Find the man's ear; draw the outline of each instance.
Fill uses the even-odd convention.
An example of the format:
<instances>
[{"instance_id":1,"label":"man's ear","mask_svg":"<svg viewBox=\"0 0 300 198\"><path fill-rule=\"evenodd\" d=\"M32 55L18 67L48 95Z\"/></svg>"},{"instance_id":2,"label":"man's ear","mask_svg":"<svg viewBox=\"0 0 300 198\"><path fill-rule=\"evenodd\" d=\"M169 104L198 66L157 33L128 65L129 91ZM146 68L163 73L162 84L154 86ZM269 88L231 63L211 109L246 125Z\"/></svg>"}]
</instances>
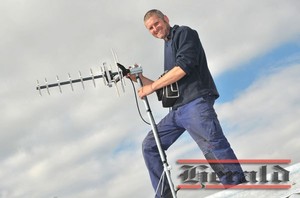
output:
<instances>
[{"instance_id":1,"label":"man's ear","mask_svg":"<svg viewBox=\"0 0 300 198\"><path fill-rule=\"evenodd\" d=\"M164 21L168 23L169 25L169 19L165 14L164 16Z\"/></svg>"}]
</instances>

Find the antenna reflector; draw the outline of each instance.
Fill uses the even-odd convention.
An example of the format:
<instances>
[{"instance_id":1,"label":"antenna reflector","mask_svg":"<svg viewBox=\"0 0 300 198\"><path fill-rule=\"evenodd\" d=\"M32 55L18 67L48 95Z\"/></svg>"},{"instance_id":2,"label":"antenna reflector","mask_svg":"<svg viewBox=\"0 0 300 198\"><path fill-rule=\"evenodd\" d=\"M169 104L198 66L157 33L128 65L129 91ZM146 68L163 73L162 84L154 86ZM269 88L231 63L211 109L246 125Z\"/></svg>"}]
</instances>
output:
<instances>
[{"instance_id":1,"label":"antenna reflector","mask_svg":"<svg viewBox=\"0 0 300 198\"><path fill-rule=\"evenodd\" d=\"M119 78L120 82L121 80L121 85L123 92L124 94L125 92L125 87L126 85L123 77L123 73L122 72L118 66L118 61L119 63L118 58L116 53L112 48L111 51L114 59L115 67L116 67Z\"/></svg>"}]
</instances>

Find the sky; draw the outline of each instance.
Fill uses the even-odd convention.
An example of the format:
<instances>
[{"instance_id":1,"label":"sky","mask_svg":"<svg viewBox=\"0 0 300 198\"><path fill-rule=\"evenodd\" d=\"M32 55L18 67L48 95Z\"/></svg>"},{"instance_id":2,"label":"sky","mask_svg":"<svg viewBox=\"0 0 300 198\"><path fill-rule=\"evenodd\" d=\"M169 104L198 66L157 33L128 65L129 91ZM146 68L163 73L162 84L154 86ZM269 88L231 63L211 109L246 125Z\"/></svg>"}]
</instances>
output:
<instances>
[{"instance_id":1,"label":"sky","mask_svg":"<svg viewBox=\"0 0 300 198\"><path fill-rule=\"evenodd\" d=\"M126 91L118 96L115 89L104 86L102 80L97 80L95 89L92 82L86 82L84 91L80 84L74 84L74 91L68 86L62 87L62 95L57 88L50 89L51 95L44 91L41 97L36 89L37 79L42 84L46 78L49 83L56 82L56 75L61 80L68 80L68 73L74 78L78 78L78 71L88 77L91 69L99 75L101 65L105 62L113 64L111 49L115 50L121 63L128 66L138 63L143 67L144 74L154 80L163 73L163 41L153 38L144 27L143 18L145 12L153 8L161 9L169 18L171 24L186 25L197 30L206 53L209 66L221 96L216 102L215 107L224 132L239 159L292 159L291 165L300 162L299 152L300 104L300 26L300 2L296 0L262 0L258 2L250 0L231 0L221 1L213 0L167 1L126 0L122 1L84 0L1 0L0 5L0 82L0 194L0 198L23 197L73 198L100 197L110 198L127 197L155 197L141 153L141 144L150 127L142 122L138 115L130 82L126 82ZM175 161L179 159L203 159L203 155L187 132L167 152L168 160L172 168L172 177L175 185L179 184L180 167ZM150 95L149 99L153 114L157 122L167 114L168 110L163 108L154 95ZM216 191L178 191L178 196L187 198L205 196ZM143 104L140 100L140 108L143 116L147 119Z\"/></svg>"}]
</instances>

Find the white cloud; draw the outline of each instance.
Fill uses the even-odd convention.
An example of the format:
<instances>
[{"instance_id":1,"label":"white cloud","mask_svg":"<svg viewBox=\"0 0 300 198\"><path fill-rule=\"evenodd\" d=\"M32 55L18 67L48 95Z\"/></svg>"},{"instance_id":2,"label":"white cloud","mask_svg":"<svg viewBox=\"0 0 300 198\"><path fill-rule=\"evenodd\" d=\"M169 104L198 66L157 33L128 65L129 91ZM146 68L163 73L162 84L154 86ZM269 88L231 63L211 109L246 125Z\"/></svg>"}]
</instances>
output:
<instances>
[{"instance_id":1,"label":"white cloud","mask_svg":"<svg viewBox=\"0 0 300 198\"><path fill-rule=\"evenodd\" d=\"M300 73L300 65L296 64L276 70L271 73L263 76L250 87L239 95L240 96L233 101L218 106L220 117L231 134L232 141L242 158L290 158L294 161L299 162L299 157L295 155L297 150L299 150L299 145L295 143L295 139L299 138L298 129L300 126L298 120L300 113L299 103L300 99L297 91L300 87L300 82L298 77Z\"/></svg>"},{"instance_id":2,"label":"white cloud","mask_svg":"<svg viewBox=\"0 0 300 198\"><path fill-rule=\"evenodd\" d=\"M0 132L0 197L97 197L101 196L111 198L123 196L128 197L152 197L152 190L146 169L140 151L143 138L150 127L143 124L138 117L131 91L131 85L127 82L127 93L118 98L114 90L103 86L102 81L97 81L96 89L92 87L92 83L86 83L86 90L82 91L81 85L74 85L75 92L70 91L70 87L63 87L63 95L56 89L51 89L51 96L47 96L46 91L41 98L35 88L36 78L42 82L45 76L51 82L55 82L58 74L61 80L68 80L67 73L70 72L73 78L77 77L77 71L81 70L84 76L89 75L89 68L99 72L99 66L104 61L111 62L110 48L115 48L121 62L127 65L137 62L142 64L146 73L155 79L162 71L163 43L151 37L143 26L142 17L147 10L156 7L166 12L170 18L172 23L187 24L198 30L209 60L213 73L219 74L282 43L292 40L299 32L296 20L299 16L298 1L262 1L259 5L253 1L245 1L238 3L234 1L193 1L189 2L173 1L159 2L137 1L44 1L30 0L25 2L14 0L5 0L0 3L1 18L0 37L1 70L0 97L1 118ZM220 107L220 118L230 124L239 119L240 128L247 129L248 135L253 124L247 124L247 118L252 119L259 113L274 118L280 131L284 131L285 145L291 148L297 148L297 142L291 138L298 125L296 121L292 122L287 114L280 114L281 120L275 118L272 104L277 105L277 112L284 112L292 104L297 105L297 98L273 95L276 88L269 89L269 84L262 84L263 92L253 86L252 91L258 97L251 101L244 97L234 102ZM199 156L199 151L195 143L185 146L189 140L182 138L170 150L170 162L174 162L177 158ZM249 105L269 99L264 93L272 94L272 102L268 100L268 106L263 106L252 113L243 109L243 104ZM151 103L157 122L166 112L152 95ZM280 80L281 84L288 84L290 79L283 75L266 78L273 84L280 87L276 80ZM256 130L271 131L270 119L256 119L261 128ZM244 148L238 152L248 157L253 152L234 141L235 147ZM295 87L282 91L295 97ZM271 147L275 157L285 153ZM258 20L261 21L259 30L253 31ZM246 116L234 117L241 110ZM286 100L286 105L278 104L279 100ZM243 136L242 143L252 137ZM140 107L143 113L144 107L141 102ZM297 155L289 153L286 157ZM261 135L267 140L269 136ZM290 74L295 77L295 72ZM225 109L230 109L231 114Z\"/></svg>"},{"instance_id":3,"label":"white cloud","mask_svg":"<svg viewBox=\"0 0 300 198\"><path fill-rule=\"evenodd\" d=\"M209 12L208 17L204 16L204 20L200 18L199 28L202 35L202 39L209 58L208 60L211 68L214 74L217 75L227 70L236 68L238 66L258 56L261 56L281 44L295 39L299 39L300 26L295 26L299 17L299 12L295 11L300 7L299 1L287 1L283 3L279 1L262 1L258 4L253 1L239 1L239 4L234 1L229 2L227 1L219 2L220 1L209 4L209 10L214 13L213 17Z\"/></svg>"}]
</instances>

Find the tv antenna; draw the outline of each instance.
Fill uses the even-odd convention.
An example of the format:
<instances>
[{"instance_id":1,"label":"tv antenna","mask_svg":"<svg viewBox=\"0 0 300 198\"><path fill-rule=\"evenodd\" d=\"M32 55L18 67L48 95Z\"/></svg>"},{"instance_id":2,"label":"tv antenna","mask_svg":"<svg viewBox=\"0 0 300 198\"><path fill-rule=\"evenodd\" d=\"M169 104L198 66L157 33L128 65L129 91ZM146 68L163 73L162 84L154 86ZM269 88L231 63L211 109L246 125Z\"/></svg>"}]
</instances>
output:
<instances>
[{"instance_id":1,"label":"tv antenna","mask_svg":"<svg viewBox=\"0 0 300 198\"><path fill-rule=\"evenodd\" d=\"M90 71L90 76L86 77L82 77L81 72L79 72L79 78L75 79L70 78L72 77L68 73L69 80L61 82L58 76L56 76L56 83L49 84L45 77L45 84L41 86L38 80L36 89L39 91L40 95L42 95L42 90L46 89L48 94L50 95L50 88L57 87L62 94L62 86L67 85L71 86L72 91L74 91L73 83L81 83L84 90L85 88L84 81L92 81L95 88L96 86L95 80L100 78L104 79L103 80L104 85L111 87L115 85L119 96L119 91L117 85L118 82L121 82L121 86L124 93L125 91L124 87L125 85L124 76L131 75L135 75L137 81L142 88L143 84L141 78L140 80L139 74L142 74L142 67L136 64L135 66L128 69L118 62L117 54L112 50L114 60L114 64L116 68L117 72L112 72L111 66L110 69L105 61L100 68L100 74L95 76L91 68ZM164 187L164 181L166 176L166 178L170 188L171 192L173 198L177 198L176 191L174 186L172 180L170 170L171 172L171 166L168 164L165 151L162 148L160 139L157 128L148 100L147 96L142 98L144 103L149 120L158 150L163 166L163 171L158 185L155 194L157 195L162 194ZM160 193L157 191L160 189Z\"/></svg>"},{"instance_id":2,"label":"tv antenna","mask_svg":"<svg viewBox=\"0 0 300 198\"><path fill-rule=\"evenodd\" d=\"M37 80L37 84L36 88L39 92L39 93L42 97L42 90L47 90L48 95L50 95L50 89L54 87L58 87L61 94L63 91L62 86L66 85L70 85L72 91L74 91L74 87L73 84L76 83L81 83L83 91L85 88L85 81L91 81L93 82L93 86L96 87L96 79L98 79L102 78L105 86L111 87L114 85L119 96L120 94L119 89L117 83L121 81L121 87L123 92L125 92L125 87L126 85L124 79L125 74L121 71L120 66L118 66L118 58L114 50L112 50L111 49L114 60L114 64L116 71L117 72L112 72L112 67L107 62L103 62L103 63L99 68L100 74L96 75L95 75L93 70L91 68L90 71L90 76L84 77L82 77L82 75L80 71L78 72L79 78L73 80L69 72L68 75L68 80L64 81L60 81L60 79L57 74L56 78L56 82L54 83L49 84L47 78L44 79L44 83L45 84L41 85L39 80Z\"/></svg>"}]
</instances>

